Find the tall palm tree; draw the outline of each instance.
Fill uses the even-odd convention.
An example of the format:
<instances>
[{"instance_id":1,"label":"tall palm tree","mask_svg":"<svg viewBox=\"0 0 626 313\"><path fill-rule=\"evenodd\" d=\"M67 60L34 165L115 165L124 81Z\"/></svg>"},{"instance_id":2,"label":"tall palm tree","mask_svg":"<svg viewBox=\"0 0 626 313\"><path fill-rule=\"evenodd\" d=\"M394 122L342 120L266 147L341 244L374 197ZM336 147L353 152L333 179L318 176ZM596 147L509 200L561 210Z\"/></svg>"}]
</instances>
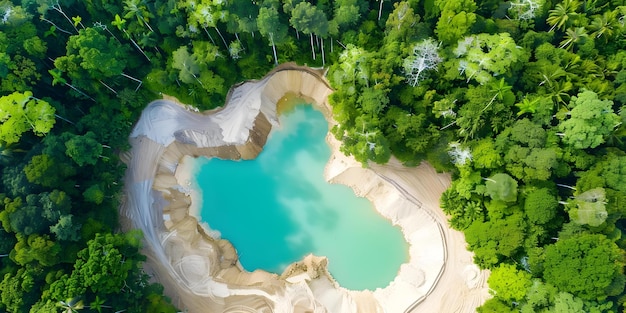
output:
<instances>
[{"instance_id":1,"label":"tall palm tree","mask_svg":"<svg viewBox=\"0 0 626 313\"><path fill-rule=\"evenodd\" d=\"M573 28L571 27L566 30L566 33L564 37L564 38L561 42L559 48L565 49L568 50L572 50L574 44L577 43L584 38L587 38L588 36L586 29L583 27L577 27Z\"/></svg>"},{"instance_id":2,"label":"tall palm tree","mask_svg":"<svg viewBox=\"0 0 626 313\"><path fill-rule=\"evenodd\" d=\"M563 30L567 28L578 15L577 11L580 6L580 2L577 0L564 0L555 6L555 9L549 10L549 15L547 19L547 23L552 26L549 31L552 31L556 28Z\"/></svg>"},{"instance_id":3,"label":"tall palm tree","mask_svg":"<svg viewBox=\"0 0 626 313\"><path fill-rule=\"evenodd\" d=\"M56 304L63 309L63 313L77 313L77 312L85 307L82 300L80 300L80 297L73 297L75 298L68 299L64 301L60 301Z\"/></svg>"},{"instance_id":4,"label":"tall palm tree","mask_svg":"<svg viewBox=\"0 0 626 313\"><path fill-rule=\"evenodd\" d=\"M589 27L593 31L591 35L596 38L604 37L605 42L607 42L616 35L620 27L617 17L617 11L607 11L600 15L595 15Z\"/></svg>"},{"instance_id":5,"label":"tall palm tree","mask_svg":"<svg viewBox=\"0 0 626 313\"><path fill-rule=\"evenodd\" d=\"M148 9L143 0L124 0L124 11L127 13L123 16L126 18L130 18L135 17L140 25L142 26L145 24L152 33L154 31L149 23L149 19L153 16Z\"/></svg>"}]
</instances>

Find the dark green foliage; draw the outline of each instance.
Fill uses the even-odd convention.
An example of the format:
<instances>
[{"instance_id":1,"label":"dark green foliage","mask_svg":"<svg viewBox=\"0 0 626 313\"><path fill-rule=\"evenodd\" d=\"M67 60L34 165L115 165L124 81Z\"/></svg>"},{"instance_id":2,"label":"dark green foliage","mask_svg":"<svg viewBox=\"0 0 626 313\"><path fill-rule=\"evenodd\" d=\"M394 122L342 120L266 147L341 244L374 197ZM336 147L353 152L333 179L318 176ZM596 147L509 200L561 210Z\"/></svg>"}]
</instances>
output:
<instances>
[{"instance_id":1,"label":"dark green foliage","mask_svg":"<svg viewBox=\"0 0 626 313\"><path fill-rule=\"evenodd\" d=\"M492 289L497 293L478 312L623 312L622 275L626 205L626 125L626 43L623 38L624 1L511 1L437 0L415 1L186 1L14 1L0 0L2 22L0 26L0 96L3 100L0 137L1 209L0 254L11 254L1 259L0 312L57 312L60 303L105 308L109 306L134 312L174 312L157 285L138 285L148 280L139 268L141 259L130 239L110 232L118 228L116 210L122 189L124 166L117 156L128 148L127 136L145 104L164 93L204 110L221 106L230 86L245 79L260 78L277 63L290 61L328 69L327 76L335 92L329 98L337 124L331 132L342 141L342 151L362 162L384 163L393 155L409 166L427 160L437 169L452 172L453 182L440 201L452 227L463 231L480 267L493 269ZM407 80L421 72L414 47L425 42L438 61L418 83ZM569 285L556 265L569 258L578 274L593 277L598 284ZM109 264L111 273L127 270L127 282L134 293L123 291L110 296L120 281L96 274ZM111 259L88 252L96 247L111 247ZM123 255L133 266L117 267L110 261ZM586 254L576 247L585 245L602 253ZM614 256L615 264L602 263L601 254ZM583 237L594 236L595 244Z\"/></svg>"}]
</instances>

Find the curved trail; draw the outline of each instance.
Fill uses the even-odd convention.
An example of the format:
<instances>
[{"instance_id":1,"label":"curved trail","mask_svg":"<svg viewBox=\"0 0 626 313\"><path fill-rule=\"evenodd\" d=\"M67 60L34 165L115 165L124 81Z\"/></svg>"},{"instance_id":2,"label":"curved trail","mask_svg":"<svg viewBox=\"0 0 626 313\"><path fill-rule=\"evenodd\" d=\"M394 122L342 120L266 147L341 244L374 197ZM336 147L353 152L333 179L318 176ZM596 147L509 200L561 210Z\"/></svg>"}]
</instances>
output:
<instances>
[{"instance_id":1,"label":"curved trail","mask_svg":"<svg viewBox=\"0 0 626 313\"><path fill-rule=\"evenodd\" d=\"M231 88L224 107L210 112L197 113L169 100L154 101L145 109L131 136L132 149L124 157L128 165L126 180L126 195L120 210L123 229L138 228L143 230L146 242L144 253L149 257L144 270L165 286L166 292L180 308L195 312L471 312L487 298L485 272L480 272L472 263L472 255L465 250L465 242L461 233L450 230L437 201L449 183L449 176L436 173L427 163L415 168L404 168L395 159L385 166L373 165L367 169L339 152L339 143L330 134L327 139L333 153L324 171L328 182L345 184L353 188L357 195L367 197L381 214L400 227L409 245L409 262L402 265L396 278L389 286L371 291L352 291L340 287L328 273L325 258L310 255L291 265L280 275L260 271L246 272L239 265L234 247L227 241L211 237L211 231L202 227L194 216L199 198L188 186L183 177L190 174L183 161L186 156L203 156L236 159L252 159L261 151L271 129L278 124L277 106L286 94L301 97L314 104L326 117L331 128L334 123L327 97L332 91L321 73L308 68L287 64L278 67L261 80L242 83Z\"/></svg>"}]
</instances>

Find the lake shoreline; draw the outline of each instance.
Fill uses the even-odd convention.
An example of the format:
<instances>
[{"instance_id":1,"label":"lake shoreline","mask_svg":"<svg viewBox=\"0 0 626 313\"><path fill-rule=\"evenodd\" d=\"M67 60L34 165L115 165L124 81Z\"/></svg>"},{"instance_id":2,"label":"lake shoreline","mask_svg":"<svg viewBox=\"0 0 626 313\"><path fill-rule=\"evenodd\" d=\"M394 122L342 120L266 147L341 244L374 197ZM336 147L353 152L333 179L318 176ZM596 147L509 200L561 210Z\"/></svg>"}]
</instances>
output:
<instances>
[{"instance_id":1,"label":"lake shoreline","mask_svg":"<svg viewBox=\"0 0 626 313\"><path fill-rule=\"evenodd\" d=\"M372 165L366 170L357 162L339 152L340 143L331 136L326 137L333 152L325 170L326 180L351 186L358 195L369 198L379 212L401 227L410 247L410 262L402 266L399 274L390 286L372 291L350 291L337 286L325 269L326 259L310 256L289 266L281 276L261 271L249 273L241 270L233 247L226 241L213 239L199 224L189 206L194 202L192 193L185 189L192 168L181 163L182 157L203 155L227 158L252 158L262 149L270 129L276 125L276 102L289 91L316 104L329 121L329 129L334 124L326 98L331 91L321 74L302 67L283 65L261 80L234 86L229 95L229 100L236 99L240 109L231 103L220 109L199 114L169 102L158 101L145 110L131 137L133 148L127 157L129 168L126 203L121 209L121 219L126 228L141 228L146 236L147 271L166 287L166 292L178 306L193 312L222 311L232 306L247 307L254 310L288 308L304 310L323 307L329 312L368 311L404 312L409 309L417 312L442 311L426 301L429 294L446 289L447 301L440 300L440 307L458 304L462 311L471 312L487 298L485 272L479 271L471 262L471 254L465 250L465 242L456 239L452 247L455 259L450 263L450 245L446 220L437 215L439 196L449 183L448 175L436 174L428 164L410 169L402 168L397 160L386 166ZM424 180L428 190L417 189L402 176L412 172ZM454 286L440 283L459 275L458 270L467 273L467 278L453 281L458 292L448 290ZM207 123L200 119L210 119L212 123Z\"/></svg>"}]
</instances>

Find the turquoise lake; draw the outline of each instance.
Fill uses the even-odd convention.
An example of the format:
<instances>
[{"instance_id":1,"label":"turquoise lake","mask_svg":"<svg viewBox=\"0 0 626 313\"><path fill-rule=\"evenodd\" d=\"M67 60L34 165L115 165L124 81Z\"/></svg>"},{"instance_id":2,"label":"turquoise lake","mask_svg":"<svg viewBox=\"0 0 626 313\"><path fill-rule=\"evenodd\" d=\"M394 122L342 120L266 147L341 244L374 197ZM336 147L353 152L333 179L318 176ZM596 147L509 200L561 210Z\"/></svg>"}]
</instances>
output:
<instances>
[{"instance_id":1,"label":"turquoise lake","mask_svg":"<svg viewBox=\"0 0 626 313\"><path fill-rule=\"evenodd\" d=\"M200 218L213 229L219 231L224 239L231 241L239 253L242 266L249 271L260 269L281 274L287 265L310 253L328 258L330 272L342 287L355 290L384 288L395 278L401 264L408 261L408 246L399 228L392 226L390 221L379 215L368 200L357 197L348 186L327 183L323 176L324 167L330 156L330 149L325 141L328 125L323 115L310 105L299 105L281 114L279 128L273 130L264 149L257 159L248 161L234 161L215 159L201 159L196 180L201 190L203 201Z\"/></svg>"}]
</instances>

